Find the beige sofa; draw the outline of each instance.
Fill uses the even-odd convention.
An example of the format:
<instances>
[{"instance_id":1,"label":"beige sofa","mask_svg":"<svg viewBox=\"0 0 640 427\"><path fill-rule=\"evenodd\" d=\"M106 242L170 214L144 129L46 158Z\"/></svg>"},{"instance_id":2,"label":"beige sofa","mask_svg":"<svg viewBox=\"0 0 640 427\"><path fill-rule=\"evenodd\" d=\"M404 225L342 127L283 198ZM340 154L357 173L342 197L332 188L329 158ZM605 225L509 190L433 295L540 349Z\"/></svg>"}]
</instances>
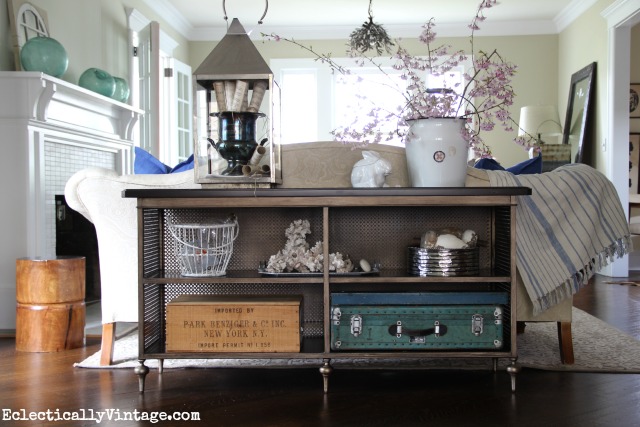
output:
<instances>
[{"instance_id":1,"label":"beige sofa","mask_svg":"<svg viewBox=\"0 0 640 427\"><path fill-rule=\"evenodd\" d=\"M95 224L99 244L102 298L101 302L103 329L101 363L105 365L111 364L116 322L137 322L137 237L135 200L121 198L121 191L126 188L200 188L194 181L193 171L167 175L134 175L120 176L106 169L90 168L78 172L66 183L65 194L68 205ZM330 188L351 187L351 173L354 163L363 158L360 150L334 142L316 142L282 146L282 165L283 187L296 188ZM543 321L558 322L559 341L563 363L573 363L573 350L571 332L572 299L568 299L537 316L533 316L532 304L519 281L517 295L517 318L518 322ZM408 186L404 148L378 145L370 147L392 163L392 172L385 181L390 186ZM466 186L489 186L487 174L483 171L469 168Z\"/></svg>"}]
</instances>

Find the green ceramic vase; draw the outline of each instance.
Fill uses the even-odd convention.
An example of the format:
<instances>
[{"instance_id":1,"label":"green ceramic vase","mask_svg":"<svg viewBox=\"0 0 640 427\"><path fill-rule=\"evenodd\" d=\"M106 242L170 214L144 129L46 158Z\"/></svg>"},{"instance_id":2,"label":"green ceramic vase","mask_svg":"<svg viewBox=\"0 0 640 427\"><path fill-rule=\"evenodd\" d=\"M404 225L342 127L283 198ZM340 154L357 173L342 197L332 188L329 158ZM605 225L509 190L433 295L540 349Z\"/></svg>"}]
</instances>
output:
<instances>
[{"instance_id":1,"label":"green ceramic vase","mask_svg":"<svg viewBox=\"0 0 640 427\"><path fill-rule=\"evenodd\" d=\"M22 47L20 53L20 58L23 69L27 71L39 71L55 77L61 77L66 71L68 67L68 57L65 48L55 39L48 37L35 37L28 40Z\"/></svg>"},{"instance_id":2,"label":"green ceramic vase","mask_svg":"<svg viewBox=\"0 0 640 427\"><path fill-rule=\"evenodd\" d=\"M80 76L79 85L84 88L108 97L113 97L116 87L115 79L106 71L96 68L89 68Z\"/></svg>"},{"instance_id":3,"label":"green ceramic vase","mask_svg":"<svg viewBox=\"0 0 640 427\"><path fill-rule=\"evenodd\" d=\"M128 84L126 80L122 78L118 77L114 77L115 83L116 83L116 87L112 98L120 102L126 103L130 95L130 89Z\"/></svg>"}]
</instances>

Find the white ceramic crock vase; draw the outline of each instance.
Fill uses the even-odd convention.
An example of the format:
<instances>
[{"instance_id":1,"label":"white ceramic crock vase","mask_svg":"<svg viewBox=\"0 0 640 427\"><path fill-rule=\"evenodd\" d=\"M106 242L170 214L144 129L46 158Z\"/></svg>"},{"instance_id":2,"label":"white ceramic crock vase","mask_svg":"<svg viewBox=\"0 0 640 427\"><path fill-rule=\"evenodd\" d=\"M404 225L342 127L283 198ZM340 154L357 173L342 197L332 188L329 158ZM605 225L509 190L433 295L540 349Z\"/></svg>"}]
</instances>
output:
<instances>
[{"instance_id":1,"label":"white ceramic crock vase","mask_svg":"<svg viewBox=\"0 0 640 427\"><path fill-rule=\"evenodd\" d=\"M461 133L466 120L457 118L428 118L409 121L410 126L405 145L406 149L407 164L410 182L413 187L464 187L466 174L468 151L468 144Z\"/></svg>"}]
</instances>

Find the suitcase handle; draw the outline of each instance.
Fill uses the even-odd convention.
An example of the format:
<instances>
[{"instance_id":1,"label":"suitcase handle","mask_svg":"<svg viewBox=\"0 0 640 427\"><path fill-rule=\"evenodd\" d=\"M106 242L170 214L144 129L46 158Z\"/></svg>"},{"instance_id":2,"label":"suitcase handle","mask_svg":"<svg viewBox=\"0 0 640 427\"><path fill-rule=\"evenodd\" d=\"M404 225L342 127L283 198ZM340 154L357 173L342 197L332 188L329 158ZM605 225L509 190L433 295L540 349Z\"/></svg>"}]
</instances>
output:
<instances>
[{"instance_id":1,"label":"suitcase handle","mask_svg":"<svg viewBox=\"0 0 640 427\"><path fill-rule=\"evenodd\" d=\"M425 329L412 329L403 327L401 320L396 322L396 323L389 326L388 330L389 334L395 336L400 339L403 334L413 337L423 337L431 335L438 337L445 335L447 332L447 326L442 324L441 325L439 321L435 321L433 327Z\"/></svg>"}]
</instances>

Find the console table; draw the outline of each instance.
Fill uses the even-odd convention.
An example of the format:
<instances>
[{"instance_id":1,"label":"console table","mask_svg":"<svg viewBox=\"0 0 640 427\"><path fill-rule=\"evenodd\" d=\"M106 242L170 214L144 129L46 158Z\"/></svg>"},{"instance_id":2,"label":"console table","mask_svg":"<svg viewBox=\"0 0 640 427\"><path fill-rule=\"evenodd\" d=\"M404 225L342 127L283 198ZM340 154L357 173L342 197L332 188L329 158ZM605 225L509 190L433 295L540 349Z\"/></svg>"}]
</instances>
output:
<instances>
[{"instance_id":1,"label":"console table","mask_svg":"<svg viewBox=\"0 0 640 427\"><path fill-rule=\"evenodd\" d=\"M509 359L507 370L511 378L511 388L515 391L516 361L516 309L515 223L517 196L532 194L530 188L387 188L365 189L289 189L125 190L123 196L137 198L139 233L139 364L136 368L142 393L148 369L145 359L158 359L161 374L163 359L214 358L241 359L316 359L323 377L325 393L332 370L331 361L337 359L389 359L444 358L485 358L493 361L494 371L500 358ZM342 292L506 292L509 297L504 309L504 344L499 350L337 351L331 349L331 294ZM280 353L226 352L166 352L166 309L169 302L180 296L189 294L220 295L301 295L303 302L301 352ZM232 213L237 217L240 229L226 275L221 277L186 277L180 275L173 236L168 232L171 223L182 222L196 223L226 217ZM428 229L455 227L475 230L481 243L479 252L480 272L477 276L421 277L407 274L407 248ZM259 266L284 247L286 228L297 219L309 219L312 232L307 239L311 246L320 239L324 244L324 272L319 275L286 275L266 276L259 273ZM328 273L328 255L334 252L348 254L352 260L366 259L380 264L379 275L341 275Z\"/></svg>"}]
</instances>

